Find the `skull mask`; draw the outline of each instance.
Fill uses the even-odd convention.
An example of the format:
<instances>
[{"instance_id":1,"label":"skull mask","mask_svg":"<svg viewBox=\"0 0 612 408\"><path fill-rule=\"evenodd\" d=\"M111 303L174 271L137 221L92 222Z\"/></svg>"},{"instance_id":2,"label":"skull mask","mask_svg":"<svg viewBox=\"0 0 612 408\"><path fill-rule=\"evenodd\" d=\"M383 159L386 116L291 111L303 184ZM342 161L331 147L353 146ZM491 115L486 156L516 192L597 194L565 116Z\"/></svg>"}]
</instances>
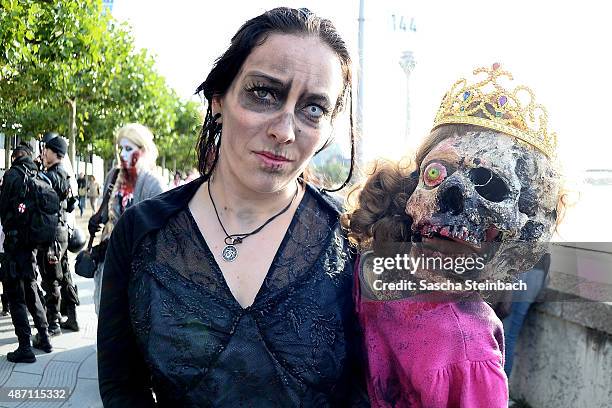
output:
<instances>
[{"instance_id":1,"label":"skull mask","mask_svg":"<svg viewBox=\"0 0 612 408\"><path fill-rule=\"evenodd\" d=\"M550 237L557 217L556 208L559 191L559 177L554 167L545 155L507 135L494 131L472 127L476 131L469 131L459 134L455 131L432 148L420 164L419 175L419 184L407 202L406 211L412 218L413 242L421 242L440 248L439 253L455 252L457 248L483 256L486 260L486 266L479 276L463 276L472 279L494 279L507 277L509 273L522 272L532 267L541 256ZM456 129L452 125L446 129L439 128L434 131Z\"/></svg>"}]
</instances>

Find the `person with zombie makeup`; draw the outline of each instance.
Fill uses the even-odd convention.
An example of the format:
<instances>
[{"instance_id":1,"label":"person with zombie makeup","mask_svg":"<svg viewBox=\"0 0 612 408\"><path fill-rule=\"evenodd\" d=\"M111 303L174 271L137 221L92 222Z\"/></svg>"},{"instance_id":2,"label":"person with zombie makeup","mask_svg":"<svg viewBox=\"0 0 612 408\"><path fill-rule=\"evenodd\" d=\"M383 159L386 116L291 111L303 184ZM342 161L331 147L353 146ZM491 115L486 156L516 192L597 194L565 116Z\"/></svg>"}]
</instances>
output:
<instances>
[{"instance_id":1,"label":"person with zombie makeup","mask_svg":"<svg viewBox=\"0 0 612 408\"><path fill-rule=\"evenodd\" d=\"M478 68L473 74L482 76L473 82L458 80L444 98L430 134L418 150L412 165L389 162L379 163L356 196L355 208L342 217L350 237L363 251L360 264L355 270L357 311L364 333L368 365L368 391L374 407L471 407L506 408L508 403L507 377L504 372L504 342L501 322L479 292L472 289L468 282L485 283L507 278L533 266L542 255L558 220L561 200L560 173L555 155L556 136L548 132L546 110L534 101L533 91L525 87L504 88L501 82L513 77L497 63L489 68ZM399 264L383 272L376 270L376 256L392 257L401 254L422 262L408 271ZM467 270L452 266L454 261L469 257L479 266ZM450 269L434 261L451 259ZM383 283L400 283L384 287Z\"/></svg>"},{"instance_id":2,"label":"person with zombie makeup","mask_svg":"<svg viewBox=\"0 0 612 408\"><path fill-rule=\"evenodd\" d=\"M128 209L115 227L106 256L98 328L98 358L100 393L106 407L143 406L285 407L342 406L367 402L357 351L359 343L352 296L353 256L339 224L340 204L312 181L306 170L313 156L329 143L337 114L346 106L351 107L351 60L346 45L330 21L305 10L280 7L266 12L246 22L233 37L230 46L217 61L199 90L208 102L204 125L197 147L201 177Z\"/></svg>"},{"instance_id":3,"label":"person with zombie makeup","mask_svg":"<svg viewBox=\"0 0 612 408\"><path fill-rule=\"evenodd\" d=\"M155 165L158 154L158 150L154 142L154 135L146 126L132 122L120 128L115 135L115 139L118 152L119 173L112 189L108 207L90 217L88 228L91 235L95 235L103 227L101 238L102 246L105 247L117 222L122 214L131 206L157 195L165 191L165 184L155 172ZM93 296L96 314L98 313L100 302L100 295L104 266L104 262L100 262L94 275L94 292ZM106 176L103 191L103 195L110 187L112 169Z\"/></svg>"}]
</instances>

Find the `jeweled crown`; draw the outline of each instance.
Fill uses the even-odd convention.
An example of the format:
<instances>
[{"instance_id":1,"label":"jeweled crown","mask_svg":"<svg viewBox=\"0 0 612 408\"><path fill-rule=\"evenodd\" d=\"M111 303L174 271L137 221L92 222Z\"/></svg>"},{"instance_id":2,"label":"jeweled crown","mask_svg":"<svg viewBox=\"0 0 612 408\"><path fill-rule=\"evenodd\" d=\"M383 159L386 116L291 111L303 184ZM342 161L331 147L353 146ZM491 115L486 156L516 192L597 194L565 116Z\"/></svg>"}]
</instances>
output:
<instances>
[{"instance_id":1,"label":"jeweled crown","mask_svg":"<svg viewBox=\"0 0 612 408\"><path fill-rule=\"evenodd\" d=\"M511 73L502 70L499 63L495 63L489 68L478 68L473 71L473 75L486 74L486 78L470 84L465 78L457 80L444 97L435 119L433 128L446 124L471 124L502 132L530 145L543 153L549 158L555 155L557 141L556 133L548 131L548 115L546 109L541 105L535 103L535 97L533 91L528 87L520 85L511 90L503 88L498 82L501 76L513 80Z\"/></svg>"}]
</instances>

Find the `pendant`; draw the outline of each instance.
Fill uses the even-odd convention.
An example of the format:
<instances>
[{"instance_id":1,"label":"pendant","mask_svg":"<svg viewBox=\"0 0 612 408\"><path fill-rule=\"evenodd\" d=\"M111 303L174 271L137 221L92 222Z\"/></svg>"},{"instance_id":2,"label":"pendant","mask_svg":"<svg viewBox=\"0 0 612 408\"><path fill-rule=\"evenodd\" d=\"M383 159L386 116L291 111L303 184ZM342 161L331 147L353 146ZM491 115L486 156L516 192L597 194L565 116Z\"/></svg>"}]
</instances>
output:
<instances>
[{"instance_id":1,"label":"pendant","mask_svg":"<svg viewBox=\"0 0 612 408\"><path fill-rule=\"evenodd\" d=\"M237 248L233 245L229 244L224 247L222 254L223 259L228 262L230 262L234 261L237 257Z\"/></svg>"}]
</instances>

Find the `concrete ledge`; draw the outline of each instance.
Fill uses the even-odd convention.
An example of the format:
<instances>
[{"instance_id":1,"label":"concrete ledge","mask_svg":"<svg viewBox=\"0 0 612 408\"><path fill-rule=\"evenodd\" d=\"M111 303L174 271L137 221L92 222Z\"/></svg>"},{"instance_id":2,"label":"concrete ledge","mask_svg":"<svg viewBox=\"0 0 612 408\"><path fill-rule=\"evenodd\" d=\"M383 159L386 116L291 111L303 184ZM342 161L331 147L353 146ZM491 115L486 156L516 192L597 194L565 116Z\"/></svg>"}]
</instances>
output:
<instances>
[{"instance_id":1,"label":"concrete ledge","mask_svg":"<svg viewBox=\"0 0 612 408\"><path fill-rule=\"evenodd\" d=\"M557 301L549 301L534 305L535 309L539 311L577 324L585 327L601 331L612 336L612 304L588 300L578 296L574 296L552 289L546 288L538 299L561 299Z\"/></svg>"},{"instance_id":2,"label":"concrete ledge","mask_svg":"<svg viewBox=\"0 0 612 408\"><path fill-rule=\"evenodd\" d=\"M610 304L580 301L575 301L552 302L538 304L530 310L516 347L514 365L510 381L510 390L512 398L523 398L533 407L609 408L612 400L612 336L611 332L612 308Z\"/></svg>"}]
</instances>

